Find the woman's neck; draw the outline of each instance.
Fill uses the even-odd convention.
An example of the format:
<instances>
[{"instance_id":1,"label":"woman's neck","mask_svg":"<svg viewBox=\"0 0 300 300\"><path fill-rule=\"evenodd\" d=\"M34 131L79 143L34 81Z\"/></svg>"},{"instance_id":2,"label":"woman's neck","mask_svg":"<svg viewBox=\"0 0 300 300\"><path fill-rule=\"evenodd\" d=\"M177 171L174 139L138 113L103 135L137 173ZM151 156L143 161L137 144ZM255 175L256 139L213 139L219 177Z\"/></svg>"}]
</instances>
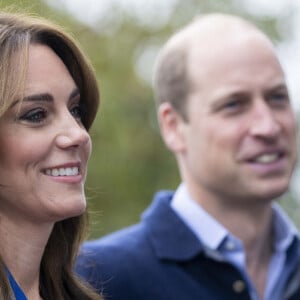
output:
<instances>
[{"instance_id":1,"label":"woman's neck","mask_svg":"<svg viewBox=\"0 0 300 300\"><path fill-rule=\"evenodd\" d=\"M18 284L26 295L28 299L40 300L39 291L39 284L40 264L47 242L53 228L53 224L33 224L29 222L22 222L19 220L14 220L12 221L4 216L1 216L0 237L1 242L0 249L0 256Z\"/></svg>"}]
</instances>

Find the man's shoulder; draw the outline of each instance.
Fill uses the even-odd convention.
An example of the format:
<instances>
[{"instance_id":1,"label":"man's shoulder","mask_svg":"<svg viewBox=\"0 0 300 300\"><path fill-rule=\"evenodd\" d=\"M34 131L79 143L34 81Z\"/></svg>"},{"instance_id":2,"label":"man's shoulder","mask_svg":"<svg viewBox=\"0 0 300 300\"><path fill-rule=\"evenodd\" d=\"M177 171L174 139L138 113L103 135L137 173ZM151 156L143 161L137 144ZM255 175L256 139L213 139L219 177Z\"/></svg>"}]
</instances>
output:
<instances>
[{"instance_id":1,"label":"man's shoulder","mask_svg":"<svg viewBox=\"0 0 300 300\"><path fill-rule=\"evenodd\" d=\"M149 268L153 265L152 262L155 261L155 256L150 242L142 222L120 230L98 239L85 242L82 247L76 263L76 271L84 278L97 288L100 288L102 282L110 282L111 278L114 278L114 284L121 283L127 281L129 276L134 276L142 270ZM128 275L128 271L133 269L135 270L134 274Z\"/></svg>"},{"instance_id":2,"label":"man's shoulder","mask_svg":"<svg viewBox=\"0 0 300 300\"><path fill-rule=\"evenodd\" d=\"M136 249L137 245L140 245L146 242L146 230L144 225L142 222L119 230L97 239L93 240L87 241L83 244L81 252L82 254L91 255L99 255L101 256L106 253L109 255L119 255L125 252L131 252Z\"/></svg>"},{"instance_id":3,"label":"man's shoulder","mask_svg":"<svg viewBox=\"0 0 300 300\"><path fill-rule=\"evenodd\" d=\"M170 191L158 191L156 194L152 203L143 214L139 223L121 229L100 238L94 240L88 241L83 244L82 251L90 254L95 253L96 255L100 253L107 252L115 255L114 251L120 254L129 251L130 253L139 251L144 245L149 243L149 234L153 231L153 227L157 225L160 229L160 224L168 223L166 219L168 219L168 214L171 209L169 203L173 193Z\"/></svg>"}]
</instances>

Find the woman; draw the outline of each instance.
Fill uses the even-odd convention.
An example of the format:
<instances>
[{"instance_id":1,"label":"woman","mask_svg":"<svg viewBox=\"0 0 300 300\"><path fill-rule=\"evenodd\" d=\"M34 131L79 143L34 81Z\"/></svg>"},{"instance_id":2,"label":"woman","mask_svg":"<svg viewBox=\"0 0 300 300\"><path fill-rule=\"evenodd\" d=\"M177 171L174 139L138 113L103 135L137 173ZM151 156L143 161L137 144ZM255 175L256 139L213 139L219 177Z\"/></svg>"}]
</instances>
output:
<instances>
[{"instance_id":1,"label":"woman","mask_svg":"<svg viewBox=\"0 0 300 300\"><path fill-rule=\"evenodd\" d=\"M101 299L95 293L77 279L73 272L73 264L80 244L84 237L86 220L84 186L87 162L91 149L91 142L88 131L95 117L99 101L99 94L95 76L91 67L73 39L56 26L42 19L16 14L0 13L0 239L0 299Z\"/></svg>"}]
</instances>

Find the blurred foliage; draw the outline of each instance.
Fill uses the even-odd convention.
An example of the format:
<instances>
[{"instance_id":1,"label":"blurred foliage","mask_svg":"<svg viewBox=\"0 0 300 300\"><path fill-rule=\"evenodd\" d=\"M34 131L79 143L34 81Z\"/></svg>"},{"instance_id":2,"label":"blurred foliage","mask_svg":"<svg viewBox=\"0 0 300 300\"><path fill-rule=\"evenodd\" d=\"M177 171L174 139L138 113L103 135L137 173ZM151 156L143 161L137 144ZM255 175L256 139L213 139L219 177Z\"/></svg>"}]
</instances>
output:
<instances>
[{"instance_id":1,"label":"blurred foliage","mask_svg":"<svg viewBox=\"0 0 300 300\"><path fill-rule=\"evenodd\" d=\"M138 76L135 67L137 58L142 50L152 46L159 48L175 30L193 18L196 14L215 11L235 13L252 20L277 42L283 38L278 26L283 20L266 17L256 17L248 15L241 6L237 6L238 1L206 0L192 0L178 1L172 13L168 22L161 27L142 26L134 18L117 7L111 13L119 15L122 20L117 26L112 26L112 33L108 34L82 24L62 10L56 11L50 8L43 2L36 0L20 1L1 1L1 7L5 7L9 4L13 4L20 11L33 12L51 19L66 27L79 42L85 52L90 58L98 76L101 93L101 104L100 111L91 131L93 142L93 153L90 161L86 189L92 214L91 238L101 236L107 233L138 221L141 213L150 203L154 192L160 189L175 189L179 182L179 178L175 159L165 148L159 134L152 91L149 83ZM287 202L287 210L291 213L296 211L297 204L290 195ZM282 16L286 24L293 18Z\"/></svg>"}]
</instances>

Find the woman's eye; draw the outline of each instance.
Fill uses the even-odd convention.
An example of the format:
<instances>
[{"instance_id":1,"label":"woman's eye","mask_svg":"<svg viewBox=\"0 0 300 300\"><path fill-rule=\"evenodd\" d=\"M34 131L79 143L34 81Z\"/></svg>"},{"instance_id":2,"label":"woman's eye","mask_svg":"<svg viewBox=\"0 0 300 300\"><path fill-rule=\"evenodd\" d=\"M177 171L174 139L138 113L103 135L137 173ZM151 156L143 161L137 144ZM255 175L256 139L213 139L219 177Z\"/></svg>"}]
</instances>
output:
<instances>
[{"instance_id":1,"label":"woman's eye","mask_svg":"<svg viewBox=\"0 0 300 300\"><path fill-rule=\"evenodd\" d=\"M84 112L83 106L80 104L76 104L78 105L73 106L70 111L70 112L75 119L82 120Z\"/></svg>"},{"instance_id":2,"label":"woman's eye","mask_svg":"<svg viewBox=\"0 0 300 300\"><path fill-rule=\"evenodd\" d=\"M19 119L22 120L29 122L36 123L41 123L45 118L46 120L47 115L47 111L39 108L40 109L35 109L31 110L28 112L22 115L21 115Z\"/></svg>"}]
</instances>

